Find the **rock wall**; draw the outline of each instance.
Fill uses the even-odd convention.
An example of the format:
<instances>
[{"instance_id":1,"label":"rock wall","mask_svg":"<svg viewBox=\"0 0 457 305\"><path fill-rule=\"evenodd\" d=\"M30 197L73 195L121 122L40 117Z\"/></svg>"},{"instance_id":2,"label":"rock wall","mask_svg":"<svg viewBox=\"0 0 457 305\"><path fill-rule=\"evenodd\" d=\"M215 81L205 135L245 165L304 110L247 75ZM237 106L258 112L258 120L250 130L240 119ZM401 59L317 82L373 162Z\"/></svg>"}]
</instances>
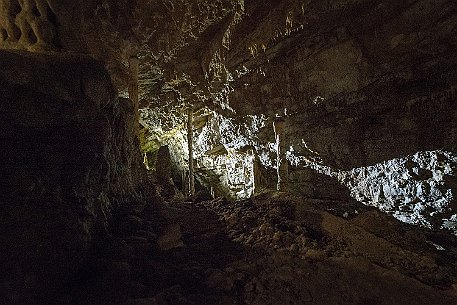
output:
<instances>
[{"instance_id":1,"label":"rock wall","mask_svg":"<svg viewBox=\"0 0 457 305\"><path fill-rule=\"evenodd\" d=\"M219 168L210 172L211 164L219 164L221 157L203 154L221 146L234 155L232 165L238 159L250 163L248 152L253 148L254 156L260 160L263 185L275 188L279 171L283 177L280 184L304 196L335 200L347 198L348 190L358 200L393 214L403 221L433 228L455 228L455 157L457 150L457 99L456 50L457 6L454 1L442 0L431 5L429 1L357 0L349 1L332 0L328 1L249 1L244 4L242 17L231 27L228 47L214 55L212 68L219 67L219 79L207 77L210 94L208 108L215 109L219 116L216 126L209 121L204 129L195 133L204 161L200 165L210 179L221 177ZM200 87L205 83L189 74L190 89L182 90L169 83L179 94L175 101L186 99L194 101L204 90ZM251 180L226 166L227 181L241 181L250 188ZM279 144L275 137L273 123L280 117L285 121ZM276 158L286 158L285 149L289 154L289 166ZM237 197L249 196L250 192L238 191Z\"/></svg>"},{"instance_id":2,"label":"rock wall","mask_svg":"<svg viewBox=\"0 0 457 305\"><path fill-rule=\"evenodd\" d=\"M142 177L140 169L141 159L137 137L133 133L134 112L131 101L116 98L109 76L101 63L88 57L64 55L41 55L0 51L0 58L0 203L0 293L0 304L22 303L33 304L32 300L45 300L52 288L59 289L87 257L93 241L106 232L111 215L121 204L139 199L138 187Z\"/></svg>"},{"instance_id":3,"label":"rock wall","mask_svg":"<svg viewBox=\"0 0 457 305\"><path fill-rule=\"evenodd\" d=\"M227 114L245 122L231 129L248 138L245 145L254 146L265 168L276 168L279 163L271 152L280 147L289 149L288 188L305 196L326 199L347 198L343 189L335 184L339 181L347 187L355 198L366 204L376 206L404 221L433 228L455 228L455 155L457 151L455 136L457 130L455 32L457 27L456 6L453 1L438 1L432 6L426 1L335 1L318 2L278 1L262 7L253 1L245 5L245 14L250 18L243 18L232 31L232 48L227 52L225 64L230 74L228 95L225 102L234 111ZM272 123L279 116L286 119L281 143L275 143ZM246 114L263 116L265 123L260 130L242 127L248 122ZM269 175L270 182L277 179L276 175Z\"/></svg>"}]
</instances>

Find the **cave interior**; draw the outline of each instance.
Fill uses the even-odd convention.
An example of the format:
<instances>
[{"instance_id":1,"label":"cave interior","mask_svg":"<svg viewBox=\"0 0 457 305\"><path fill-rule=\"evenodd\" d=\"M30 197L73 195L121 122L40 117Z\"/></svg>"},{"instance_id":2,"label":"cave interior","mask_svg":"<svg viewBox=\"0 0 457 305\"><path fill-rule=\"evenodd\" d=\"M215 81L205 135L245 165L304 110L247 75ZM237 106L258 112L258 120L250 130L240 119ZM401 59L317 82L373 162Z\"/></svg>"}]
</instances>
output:
<instances>
[{"instance_id":1,"label":"cave interior","mask_svg":"<svg viewBox=\"0 0 457 305\"><path fill-rule=\"evenodd\" d=\"M336 305L453 305L457 303L457 2L452 0L77 0L0 0L0 304L10 305L269 305L295 304Z\"/></svg>"}]
</instances>

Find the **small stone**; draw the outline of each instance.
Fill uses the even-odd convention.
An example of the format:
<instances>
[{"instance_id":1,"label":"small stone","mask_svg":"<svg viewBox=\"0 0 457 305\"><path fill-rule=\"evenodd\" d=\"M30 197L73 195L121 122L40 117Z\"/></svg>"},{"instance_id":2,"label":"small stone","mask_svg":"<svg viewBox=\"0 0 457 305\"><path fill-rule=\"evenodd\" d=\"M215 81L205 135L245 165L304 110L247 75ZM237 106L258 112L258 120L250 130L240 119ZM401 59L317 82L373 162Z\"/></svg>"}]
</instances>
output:
<instances>
[{"instance_id":1,"label":"small stone","mask_svg":"<svg viewBox=\"0 0 457 305\"><path fill-rule=\"evenodd\" d=\"M233 226L237 224L238 220L238 218L236 214L234 213L232 214L225 219L225 220L229 226Z\"/></svg>"},{"instance_id":2,"label":"small stone","mask_svg":"<svg viewBox=\"0 0 457 305\"><path fill-rule=\"evenodd\" d=\"M120 227L120 231L125 234L133 234L137 231L141 229L142 229L143 223L143 219L137 216L133 215L129 215L125 217L125 219L121 222Z\"/></svg>"},{"instance_id":3,"label":"small stone","mask_svg":"<svg viewBox=\"0 0 457 305\"><path fill-rule=\"evenodd\" d=\"M289 251L294 252L294 253L298 252L299 248L297 244L293 244L289 247Z\"/></svg>"},{"instance_id":4,"label":"small stone","mask_svg":"<svg viewBox=\"0 0 457 305\"><path fill-rule=\"evenodd\" d=\"M140 230L136 232L136 235L140 237L143 237L149 240L150 241L155 241L157 238L158 237L156 233L155 235L153 232L145 230Z\"/></svg>"},{"instance_id":5,"label":"small stone","mask_svg":"<svg viewBox=\"0 0 457 305\"><path fill-rule=\"evenodd\" d=\"M206 281L206 285L211 288L214 288L225 291L229 291L233 288L234 282L230 277L228 277L226 273L225 274L222 270L214 269L209 269L211 270Z\"/></svg>"},{"instance_id":6,"label":"small stone","mask_svg":"<svg viewBox=\"0 0 457 305\"><path fill-rule=\"evenodd\" d=\"M351 251L346 250L341 252L341 256L347 258L351 257L352 255Z\"/></svg>"},{"instance_id":7,"label":"small stone","mask_svg":"<svg viewBox=\"0 0 457 305\"><path fill-rule=\"evenodd\" d=\"M223 270L228 273L232 273L236 270L232 267L227 267Z\"/></svg>"},{"instance_id":8,"label":"small stone","mask_svg":"<svg viewBox=\"0 0 457 305\"><path fill-rule=\"evenodd\" d=\"M254 288L255 288L253 283L251 282L247 283L245 286L245 290L246 292L250 292L254 290Z\"/></svg>"},{"instance_id":9,"label":"small stone","mask_svg":"<svg viewBox=\"0 0 457 305\"><path fill-rule=\"evenodd\" d=\"M325 257L325 253L322 251L314 249L310 249L306 252L305 256L310 259L315 260L323 260Z\"/></svg>"},{"instance_id":10,"label":"small stone","mask_svg":"<svg viewBox=\"0 0 457 305\"><path fill-rule=\"evenodd\" d=\"M270 224L266 223L264 223L259 227L259 231L260 231L262 235L269 235L274 233L273 229Z\"/></svg>"},{"instance_id":11,"label":"small stone","mask_svg":"<svg viewBox=\"0 0 457 305\"><path fill-rule=\"evenodd\" d=\"M184 246L184 244L182 240L181 231L179 224L173 224L167 226L158 237L156 242L159 249L163 251L169 250L175 248Z\"/></svg>"},{"instance_id":12,"label":"small stone","mask_svg":"<svg viewBox=\"0 0 457 305\"><path fill-rule=\"evenodd\" d=\"M276 242L280 241L282 236L282 232L278 231L274 233L272 240L275 242Z\"/></svg>"},{"instance_id":13,"label":"small stone","mask_svg":"<svg viewBox=\"0 0 457 305\"><path fill-rule=\"evenodd\" d=\"M294 242L294 237L292 233L288 232L284 233L286 234L283 234L281 238L285 246L288 247Z\"/></svg>"}]
</instances>

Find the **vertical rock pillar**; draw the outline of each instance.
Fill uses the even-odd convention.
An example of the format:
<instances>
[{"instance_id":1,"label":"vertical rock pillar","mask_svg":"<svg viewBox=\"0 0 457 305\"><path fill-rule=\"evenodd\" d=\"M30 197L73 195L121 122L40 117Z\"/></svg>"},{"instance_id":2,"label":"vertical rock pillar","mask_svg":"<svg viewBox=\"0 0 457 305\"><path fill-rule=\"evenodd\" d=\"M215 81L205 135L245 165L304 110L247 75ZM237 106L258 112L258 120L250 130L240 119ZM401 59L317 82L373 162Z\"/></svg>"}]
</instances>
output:
<instances>
[{"instance_id":1,"label":"vertical rock pillar","mask_svg":"<svg viewBox=\"0 0 457 305\"><path fill-rule=\"evenodd\" d=\"M287 161L285 158L285 152L286 150L284 138L285 130L285 126L286 126L284 118L278 117L274 120L273 126L275 134L276 143L277 163L277 190L283 190L286 188L288 177L288 166Z\"/></svg>"},{"instance_id":2,"label":"vertical rock pillar","mask_svg":"<svg viewBox=\"0 0 457 305\"><path fill-rule=\"evenodd\" d=\"M134 108L135 117L134 128L135 133L139 138L139 103L138 82L139 60L135 57L131 57L129 60L129 88L128 86L129 96L130 100L133 102Z\"/></svg>"},{"instance_id":3,"label":"vertical rock pillar","mask_svg":"<svg viewBox=\"0 0 457 305\"><path fill-rule=\"evenodd\" d=\"M257 194L262 190L261 167L261 163L258 155L254 150L253 152L254 157L253 162L253 171L254 187L253 194Z\"/></svg>"},{"instance_id":4,"label":"vertical rock pillar","mask_svg":"<svg viewBox=\"0 0 457 305\"><path fill-rule=\"evenodd\" d=\"M191 106L189 106L187 116L188 114L187 121L187 137L189 156L188 155L189 162L188 160L189 166L188 187L188 192L190 196L194 195L195 191L194 173L193 158L193 123L192 125L193 119L193 110Z\"/></svg>"}]
</instances>

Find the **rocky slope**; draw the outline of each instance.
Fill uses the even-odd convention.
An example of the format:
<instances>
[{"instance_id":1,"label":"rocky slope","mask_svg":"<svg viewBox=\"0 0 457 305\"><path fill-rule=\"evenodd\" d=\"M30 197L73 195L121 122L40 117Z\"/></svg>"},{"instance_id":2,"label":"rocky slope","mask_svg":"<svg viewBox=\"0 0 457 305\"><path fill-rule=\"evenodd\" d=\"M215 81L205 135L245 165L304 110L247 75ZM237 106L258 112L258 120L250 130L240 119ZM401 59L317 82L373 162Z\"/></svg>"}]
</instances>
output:
<instances>
[{"instance_id":1,"label":"rocky slope","mask_svg":"<svg viewBox=\"0 0 457 305\"><path fill-rule=\"evenodd\" d=\"M153 305L172 304L406 304L454 304L456 296L456 238L441 233L422 230L403 224L391 217L352 201L338 205L301 199L286 193L270 192L240 202L230 202L222 198L209 201L186 201L159 204L153 203L156 212L151 214L151 205L147 205L144 211L124 210L113 229L113 237L102 246L88 269L80 274L69 290L56 298L57 304L120 304L124 305L143 304ZM165 228L163 220L180 225L182 235L173 227ZM168 240L169 247L160 248L160 240ZM163 229L158 237L157 224ZM157 217L158 209L165 218Z\"/></svg>"}]
</instances>

